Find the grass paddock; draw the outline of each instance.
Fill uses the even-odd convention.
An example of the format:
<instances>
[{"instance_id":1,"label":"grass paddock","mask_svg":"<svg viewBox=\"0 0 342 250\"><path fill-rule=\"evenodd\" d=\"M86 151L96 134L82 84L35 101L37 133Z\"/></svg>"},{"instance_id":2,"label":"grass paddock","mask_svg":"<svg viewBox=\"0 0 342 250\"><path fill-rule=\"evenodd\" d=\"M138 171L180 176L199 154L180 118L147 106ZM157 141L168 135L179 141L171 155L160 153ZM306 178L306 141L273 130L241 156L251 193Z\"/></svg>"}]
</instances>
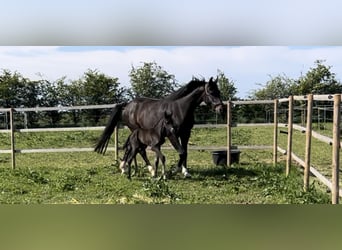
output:
<instances>
[{"instance_id":1,"label":"grass paddock","mask_svg":"<svg viewBox=\"0 0 342 250\"><path fill-rule=\"evenodd\" d=\"M118 171L118 163L114 161L114 152L107 152L104 156L93 152L69 153L49 153L17 154L16 159L18 168L13 171L10 167L10 154L3 154L0 158L0 204L137 204L141 203L148 204L290 204L313 203L330 203L330 198L325 188L320 185L316 180L312 179L309 192L303 192L303 183L301 170L294 166L289 177L285 177L284 158L280 156L278 167L273 167L271 150L242 150L239 164L234 164L230 169L214 165L210 151L204 150L189 150L188 161L189 170L192 175L192 179L184 179L181 174L174 175L166 181L151 178L141 159L138 159L139 170L130 181ZM84 147L94 146L100 132L83 132L20 134L16 135L18 147L27 148L79 146ZM272 137L272 127L255 129L241 128L233 128L233 143L237 145L271 145ZM194 129L190 141L190 145L217 146L225 145L226 139L225 129ZM163 150L166 156L168 169L176 165L178 160L178 156L175 150ZM121 146L128 133L127 129L119 131L119 142ZM2 148L8 148L7 135L2 135ZM122 157L123 152L121 150L118 156ZM151 161L153 155L149 153Z\"/></svg>"}]
</instances>

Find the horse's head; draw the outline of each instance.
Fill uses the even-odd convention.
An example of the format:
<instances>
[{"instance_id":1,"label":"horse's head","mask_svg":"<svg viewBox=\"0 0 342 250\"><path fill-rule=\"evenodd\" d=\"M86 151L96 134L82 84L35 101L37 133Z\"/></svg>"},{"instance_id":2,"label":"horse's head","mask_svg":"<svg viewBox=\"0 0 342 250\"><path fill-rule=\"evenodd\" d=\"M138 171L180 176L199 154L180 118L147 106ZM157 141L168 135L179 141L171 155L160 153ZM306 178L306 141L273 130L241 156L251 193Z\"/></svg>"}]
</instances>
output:
<instances>
[{"instance_id":1,"label":"horse's head","mask_svg":"<svg viewBox=\"0 0 342 250\"><path fill-rule=\"evenodd\" d=\"M211 105L217 113L222 113L223 109L223 104L220 95L220 91L217 84L218 79L217 77L214 81L212 76L209 81L205 85L205 92L204 101L207 105Z\"/></svg>"}]
</instances>

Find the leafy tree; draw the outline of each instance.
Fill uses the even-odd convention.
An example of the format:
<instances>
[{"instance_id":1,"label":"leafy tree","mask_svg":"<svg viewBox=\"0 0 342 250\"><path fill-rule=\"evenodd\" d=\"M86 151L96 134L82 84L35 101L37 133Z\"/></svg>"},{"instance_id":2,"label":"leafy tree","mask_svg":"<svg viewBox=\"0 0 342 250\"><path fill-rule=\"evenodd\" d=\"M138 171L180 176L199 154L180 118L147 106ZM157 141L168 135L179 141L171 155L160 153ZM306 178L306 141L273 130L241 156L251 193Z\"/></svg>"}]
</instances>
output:
<instances>
[{"instance_id":1,"label":"leafy tree","mask_svg":"<svg viewBox=\"0 0 342 250\"><path fill-rule=\"evenodd\" d=\"M261 89L257 90L252 94L251 99L262 100L272 100L281 98L285 98L293 94L294 94L294 90L295 80L290 78L283 74L280 74L274 77L270 77L270 81L267 81L265 85L263 85ZM269 120L271 119L270 115L274 108L272 104L266 104L264 105L245 105L241 106L239 111L241 115L240 116L242 120L252 122L265 122L266 118Z\"/></svg>"},{"instance_id":2,"label":"leafy tree","mask_svg":"<svg viewBox=\"0 0 342 250\"><path fill-rule=\"evenodd\" d=\"M0 75L0 107L30 107L43 106L47 107L104 104L121 102L127 100L127 89L123 88L119 86L118 78L108 76L95 70L89 70L85 72L83 77L77 80L66 83L65 76L53 82L43 79L36 81L32 81L24 77L17 72L12 72L4 69ZM74 125L81 121L81 112L76 110L71 112L52 111L40 113L32 112L26 112L23 117L27 118L26 121L30 126L34 125L43 118L47 120L50 126L57 126L64 117L74 120ZM96 109L87 111L82 113L86 113L88 121L91 120L90 124L98 123L102 115L109 110Z\"/></svg>"},{"instance_id":3,"label":"leafy tree","mask_svg":"<svg viewBox=\"0 0 342 250\"><path fill-rule=\"evenodd\" d=\"M39 105L39 99L40 91L39 82L33 81L23 77L20 73L16 72L12 73L11 71L7 70L3 70L0 76L0 106L5 108L14 107L14 108L21 107L34 107ZM38 119L38 115L32 112L28 114L18 114L16 120L21 119L20 123L24 122L23 119L25 119L25 123L30 125L35 123Z\"/></svg>"},{"instance_id":4,"label":"leafy tree","mask_svg":"<svg viewBox=\"0 0 342 250\"><path fill-rule=\"evenodd\" d=\"M80 86L82 91L82 95L84 104L91 105L107 104L119 102L123 100L125 92L125 89L119 86L120 84L118 78L105 75L104 73L101 73L96 70L88 70L80 80Z\"/></svg>"},{"instance_id":5,"label":"leafy tree","mask_svg":"<svg viewBox=\"0 0 342 250\"><path fill-rule=\"evenodd\" d=\"M295 94L300 95L305 95L310 93L317 94L327 94L342 93L342 86L340 82L336 78L335 73L331 72L331 66L327 66L323 64L325 62L322 60L315 60L315 67L311 68L305 75L300 77L296 84L295 89Z\"/></svg>"},{"instance_id":6,"label":"leafy tree","mask_svg":"<svg viewBox=\"0 0 342 250\"><path fill-rule=\"evenodd\" d=\"M143 97L159 98L163 97L173 92L178 86L175 79L174 75L170 74L155 62L144 62L141 67L136 67L132 66L131 71L129 72L131 87L131 93L132 97L139 97L145 96Z\"/></svg>"},{"instance_id":7,"label":"leafy tree","mask_svg":"<svg viewBox=\"0 0 342 250\"><path fill-rule=\"evenodd\" d=\"M293 94L294 90L295 80L294 80L290 78L285 75L278 75L274 77L273 77L268 81L267 81L265 85L262 85L262 88L253 92L251 97L252 99L263 100L271 100L279 98L283 98L288 97L288 96Z\"/></svg>"},{"instance_id":8,"label":"leafy tree","mask_svg":"<svg viewBox=\"0 0 342 250\"><path fill-rule=\"evenodd\" d=\"M65 85L65 93L63 96L62 101L63 99L62 105L65 106L79 106L83 104L82 87L82 82L80 81L73 81L69 84ZM81 120L81 110L71 110L69 113L71 117L71 119L74 125L77 125Z\"/></svg>"},{"instance_id":9,"label":"leafy tree","mask_svg":"<svg viewBox=\"0 0 342 250\"><path fill-rule=\"evenodd\" d=\"M221 99L223 100L227 100L231 99L232 100L236 99L237 89L234 84L235 84L234 81L231 80L227 77L226 76L224 72L220 70L217 70L218 84L219 89L221 93Z\"/></svg>"},{"instance_id":10,"label":"leafy tree","mask_svg":"<svg viewBox=\"0 0 342 250\"><path fill-rule=\"evenodd\" d=\"M23 107L25 103L29 102L30 101L24 99L26 99L26 93L25 88L28 81L28 79L24 78L22 75L17 72L12 73L11 71L7 70L3 70L1 75L0 76L0 106L5 108L14 107Z\"/></svg>"},{"instance_id":11,"label":"leafy tree","mask_svg":"<svg viewBox=\"0 0 342 250\"><path fill-rule=\"evenodd\" d=\"M316 60L315 63L315 67L311 68L307 73L296 80L289 78L285 75L277 75L276 77L272 77L264 86L263 84L261 89L255 90L252 94L251 99L272 99L288 97L290 95L305 95L310 93L319 94L325 94L342 93L342 86L340 82L336 79L335 73L331 72L331 66L324 65L322 60Z\"/></svg>"},{"instance_id":12,"label":"leafy tree","mask_svg":"<svg viewBox=\"0 0 342 250\"><path fill-rule=\"evenodd\" d=\"M41 80L40 82L41 94L40 102L40 106L47 107L52 107L63 106L64 99L66 94L66 87L65 78L62 78L55 81L56 82L52 82L45 80ZM58 111L48 111L50 112L45 112L43 113L43 117L47 118L49 123L51 126L55 126L61 121L63 114L62 112Z\"/></svg>"},{"instance_id":13,"label":"leafy tree","mask_svg":"<svg viewBox=\"0 0 342 250\"><path fill-rule=\"evenodd\" d=\"M336 94L342 92L342 86L340 81L336 79L336 75L331 70L332 67L324 65L324 60L317 60L314 67L310 68L310 70L304 75L299 78L296 84L295 89L295 95L305 95L310 93L315 94ZM331 119L333 115L331 111L326 114L326 118ZM316 101L313 105L321 105L326 104L325 102ZM304 123L305 118L302 114L302 123ZM314 117L316 112L320 112L318 110L314 110ZM305 103L302 104L305 105Z\"/></svg>"},{"instance_id":14,"label":"leafy tree","mask_svg":"<svg viewBox=\"0 0 342 250\"><path fill-rule=\"evenodd\" d=\"M126 100L126 89L120 86L118 79L119 78L108 76L95 70L88 70L80 80L74 81L69 89L74 95L72 100L74 104L76 103L79 105L95 105L117 103L121 102ZM87 112L88 118L93 124L97 124L102 116L106 112L102 109L92 109Z\"/></svg>"},{"instance_id":15,"label":"leafy tree","mask_svg":"<svg viewBox=\"0 0 342 250\"><path fill-rule=\"evenodd\" d=\"M236 109L234 114L233 112L233 122L242 123L262 123L266 122L266 118L268 113L272 110L273 107L269 105L256 105L250 104L248 105L239 105L234 109Z\"/></svg>"}]
</instances>

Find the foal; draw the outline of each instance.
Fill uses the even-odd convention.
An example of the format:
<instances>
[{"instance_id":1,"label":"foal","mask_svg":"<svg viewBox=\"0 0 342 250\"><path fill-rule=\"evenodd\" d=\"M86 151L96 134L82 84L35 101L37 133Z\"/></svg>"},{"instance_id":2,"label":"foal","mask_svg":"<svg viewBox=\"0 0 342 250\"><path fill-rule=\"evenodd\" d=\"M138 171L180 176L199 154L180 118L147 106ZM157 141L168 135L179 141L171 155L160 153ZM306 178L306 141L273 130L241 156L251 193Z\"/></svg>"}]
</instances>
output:
<instances>
[{"instance_id":1,"label":"foal","mask_svg":"<svg viewBox=\"0 0 342 250\"><path fill-rule=\"evenodd\" d=\"M178 140L174 126L171 118L173 114L165 110L164 116L153 128L149 129L145 129L139 128L133 131L128 137L124 146L125 152L123 162L120 166L123 173L128 172L128 178L131 179L131 164L132 160L136 157L137 153L143 150L150 146L152 151L156 152L155 168L152 172L152 176L156 178L159 161L161 158L162 166L162 174L164 179L166 179L165 170L165 156L162 154L160 149L162 144L165 142L165 137L168 137L173 147L177 150L179 154L182 154L184 151ZM128 165L128 170L126 167L126 162Z\"/></svg>"}]
</instances>

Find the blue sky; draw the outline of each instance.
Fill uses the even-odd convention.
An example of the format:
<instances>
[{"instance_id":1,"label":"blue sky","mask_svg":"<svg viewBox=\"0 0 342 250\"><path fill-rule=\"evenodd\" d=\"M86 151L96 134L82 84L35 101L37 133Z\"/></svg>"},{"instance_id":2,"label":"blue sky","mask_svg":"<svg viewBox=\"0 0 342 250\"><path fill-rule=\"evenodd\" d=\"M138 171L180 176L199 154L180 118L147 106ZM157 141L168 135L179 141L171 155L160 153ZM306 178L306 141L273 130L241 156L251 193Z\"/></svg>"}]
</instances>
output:
<instances>
[{"instance_id":1,"label":"blue sky","mask_svg":"<svg viewBox=\"0 0 342 250\"><path fill-rule=\"evenodd\" d=\"M216 76L218 69L224 72L228 77L234 81L237 88L239 97L245 98L254 90L260 88L260 84L264 84L273 76L284 74L293 78L298 78L301 74L305 74L314 64L315 59L326 60L325 64L333 67L332 71L336 73L338 79L342 80L342 46L165 46L77 46L8 46L10 47L0 46L0 68L18 72L31 79L38 79L42 77L51 81L56 80L61 77L65 76L70 80L79 79L87 69L96 69L110 76L118 77L120 82L124 86L130 86L128 74L132 66L136 67L141 66L143 62L150 62L154 61L168 72L174 74L179 83L186 83L191 80L192 76L203 77L207 79L212 76Z\"/></svg>"}]
</instances>

